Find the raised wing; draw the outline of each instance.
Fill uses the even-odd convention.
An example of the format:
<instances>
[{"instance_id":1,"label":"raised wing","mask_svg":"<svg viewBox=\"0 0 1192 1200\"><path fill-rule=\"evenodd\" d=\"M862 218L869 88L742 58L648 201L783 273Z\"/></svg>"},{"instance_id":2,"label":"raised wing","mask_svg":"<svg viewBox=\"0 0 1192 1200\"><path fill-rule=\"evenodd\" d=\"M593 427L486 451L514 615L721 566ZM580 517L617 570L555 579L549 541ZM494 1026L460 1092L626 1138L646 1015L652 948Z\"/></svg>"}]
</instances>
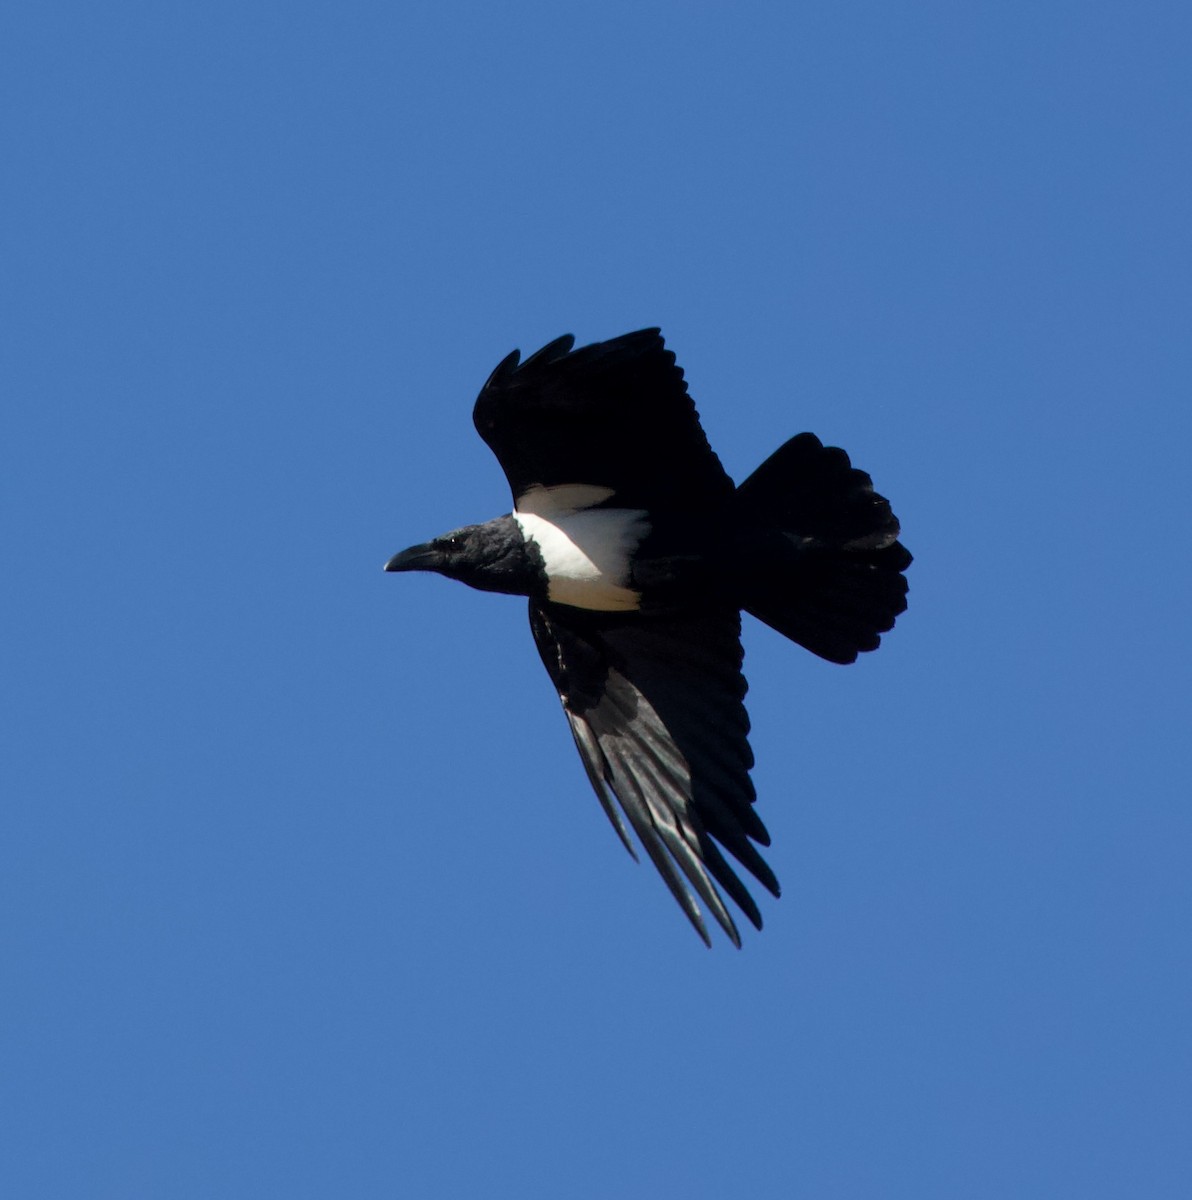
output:
<instances>
[{"instance_id":1,"label":"raised wing","mask_svg":"<svg viewBox=\"0 0 1192 1200\"><path fill-rule=\"evenodd\" d=\"M530 489L579 485L612 491L606 502L617 507L695 510L721 502L733 493L733 484L707 442L681 371L657 329L647 329L573 351L574 338L566 334L520 363L516 350L497 366L477 399L474 410L475 427L499 460L517 503Z\"/></svg>"},{"instance_id":2,"label":"raised wing","mask_svg":"<svg viewBox=\"0 0 1192 1200\"><path fill-rule=\"evenodd\" d=\"M636 859L625 817L704 942L711 944L694 891L734 943L740 945L738 930L716 887L718 883L759 930L763 922L758 907L717 846L718 842L777 897L778 882L752 842L769 845L769 835L753 808L755 792L748 772L754 761L748 742L749 721L743 702L747 685L741 672L740 617L734 609L680 618L612 616L530 601L530 621L536 644L559 695L592 786L621 839Z\"/></svg>"}]
</instances>

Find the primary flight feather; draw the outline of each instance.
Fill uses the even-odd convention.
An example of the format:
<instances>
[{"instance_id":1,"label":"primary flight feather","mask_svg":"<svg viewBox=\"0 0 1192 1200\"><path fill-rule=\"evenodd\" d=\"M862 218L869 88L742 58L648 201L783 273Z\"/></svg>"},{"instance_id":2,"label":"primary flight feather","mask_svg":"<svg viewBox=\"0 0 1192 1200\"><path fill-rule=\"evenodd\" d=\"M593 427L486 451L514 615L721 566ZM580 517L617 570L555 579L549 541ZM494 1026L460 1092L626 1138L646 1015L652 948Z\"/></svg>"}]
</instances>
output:
<instances>
[{"instance_id":1,"label":"primary flight feather","mask_svg":"<svg viewBox=\"0 0 1192 1200\"><path fill-rule=\"evenodd\" d=\"M413 547L388 560L387 571L429 570L485 590L528 596L531 633L559 695L592 788L631 855L634 832L700 936L710 944L699 900L738 947L741 941L725 895L760 929L761 913L722 849L776 897L779 883L756 847L770 842L755 808L739 627L743 609L824 659L845 664L876 646L906 606L905 570L911 561L890 506L843 452L804 432L784 444L736 488L707 442L680 369L655 328L577 349L568 334L521 362L516 350L496 367L476 401L473 422L508 477L515 511Z\"/></svg>"}]
</instances>

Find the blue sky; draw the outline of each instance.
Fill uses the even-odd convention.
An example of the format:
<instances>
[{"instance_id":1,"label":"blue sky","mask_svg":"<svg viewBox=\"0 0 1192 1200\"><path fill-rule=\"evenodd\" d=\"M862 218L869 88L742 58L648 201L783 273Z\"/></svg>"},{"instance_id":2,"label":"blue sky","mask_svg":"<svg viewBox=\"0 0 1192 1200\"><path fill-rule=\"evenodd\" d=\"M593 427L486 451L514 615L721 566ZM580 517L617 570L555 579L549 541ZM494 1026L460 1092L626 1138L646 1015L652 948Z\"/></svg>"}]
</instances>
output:
<instances>
[{"instance_id":1,"label":"blue sky","mask_svg":"<svg viewBox=\"0 0 1192 1200\"><path fill-rule=\"evenodd\" d=\"M11 4L0 19L4 430L0 860L0 1192L9 1197L556 1197L945 1198L1186 1196L1192 1186L1188 555L1190 184L1189 8L1177 3L776 4L66 3ZM759 799L784 892L742 950L702 947L650 868L628 860L591 795L517 601L379 568L401 546L509 508L502 474L470 427L471 400L497 359L569 331L589 342L655 323L680 357L712 443L737 479L803 428L845 447L893 501L914 554L910 610L876 656L836 669L751 622L745 636Z\"/></svg>"}]
</instances>

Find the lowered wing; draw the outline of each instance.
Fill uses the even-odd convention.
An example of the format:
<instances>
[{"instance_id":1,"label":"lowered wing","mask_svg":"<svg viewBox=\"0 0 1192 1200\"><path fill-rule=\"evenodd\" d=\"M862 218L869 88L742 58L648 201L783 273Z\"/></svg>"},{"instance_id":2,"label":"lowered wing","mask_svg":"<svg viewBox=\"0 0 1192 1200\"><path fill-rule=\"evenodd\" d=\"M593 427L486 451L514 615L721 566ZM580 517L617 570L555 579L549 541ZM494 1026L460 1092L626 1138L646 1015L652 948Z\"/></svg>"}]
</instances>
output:
<instances>
[{"instance_id":1,"label":"lowered wing","mask_svg":"<svg viewBox=\"0 0 1192 1200\"><path fill-rule=\"evenodd\" d=\"M633 857L626 818L683 910L706 943L711 944L696 898L701 899L733 942L740 946L740 938L717 884L760 930L763 921L754 901L721 852L722 846L777 897L778 881L753 844L769 845L769 835L753 808L755 793L748 772L754 760L748 742L749 721L743 702L747 685L741 672L740 617L733 609L682 617L609 616L531 600L530 621L536 644L559 694L592 787Z\"/></svg>"},{"instance_id":2,"label":"lowered wing","mask_svg":"<svg viewBox=\"0 0 1192 1200\"><path fill-rule=\"evenodd\" d=\"M733 484L708 444L679 367L657 329L647 329L573 351L574 337L562 336L521 363L516 350L497 366L476 401L473 415L477 431L494 452L508 480L517 506L531 489L583 486L612 507L696 511L724 501L733 493Z\"/></svg>"}]
</instances>

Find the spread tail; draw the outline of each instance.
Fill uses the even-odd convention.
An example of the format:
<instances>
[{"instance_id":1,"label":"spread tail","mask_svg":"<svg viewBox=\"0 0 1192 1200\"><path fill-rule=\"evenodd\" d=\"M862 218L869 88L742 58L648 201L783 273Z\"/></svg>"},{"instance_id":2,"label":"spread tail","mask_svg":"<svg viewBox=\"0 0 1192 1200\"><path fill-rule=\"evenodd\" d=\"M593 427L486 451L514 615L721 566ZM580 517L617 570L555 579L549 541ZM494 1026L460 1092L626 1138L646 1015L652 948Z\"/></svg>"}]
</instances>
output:
<instances>
[{"instance_id":1,"label":"spread tail","mask_svg":"<svg viewBox=\"0 0 1192 1200\"><path fill-rule=\"evenodd\" d=\"M860 652L873 650L907 606L904 572L913 558L897 539L901 528L886 499L874 492L870 475L853 467L843 449L823 446L817 437L805 432L786 442L737 488L738 510L756 532L757 542L743 568L744 588L741 607L774 629L831 662L851 663Z\"/></svg>"}]
</instances>

